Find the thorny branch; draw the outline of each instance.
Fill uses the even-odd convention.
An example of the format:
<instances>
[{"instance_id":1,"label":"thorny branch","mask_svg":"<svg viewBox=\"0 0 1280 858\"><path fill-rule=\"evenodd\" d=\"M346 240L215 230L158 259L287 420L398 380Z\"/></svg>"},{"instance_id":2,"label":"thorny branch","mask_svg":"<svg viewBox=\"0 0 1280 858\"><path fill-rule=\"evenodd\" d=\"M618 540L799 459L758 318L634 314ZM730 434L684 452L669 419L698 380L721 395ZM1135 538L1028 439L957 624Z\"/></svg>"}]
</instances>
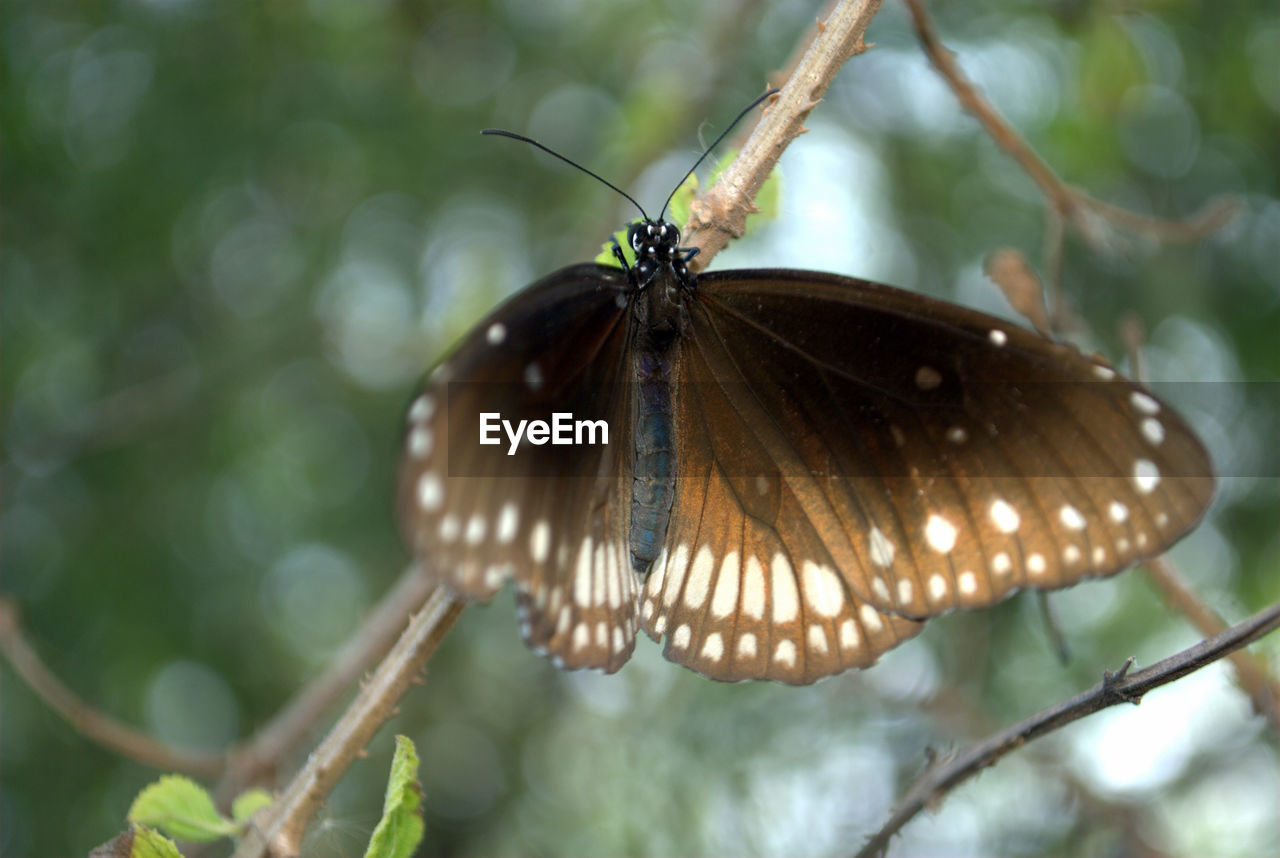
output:
<instances>
[{"instance_id":1,"label":"thorny branch","mask_svg":"<svg viewBox=\"0 0 1280 858\"><path fill-rule=\"evenodd\" d=\"M698 271L703 270L715 255L733 239L743 235L747 216L757 210L752 202L788 145L805 130L803 122L818 104L843 63L866 49L864 37L868 25L880 7L882 0L842 0L832 10L826 21L819 24L814 39L742 147L737 157L722 173L718 181L694 202L682 244L701 250L690 266Z\"/></svg>"},{"instance_id":2,"label":"thorny branch","mask_svg":"<svg viewBox=\"0 0 1280 858\"><path fill-rule=\"evenodd\" d=\"M285 857L298 855L305 830L317 810L352 763L363 754L366 745L381 726L394 715L400 698L418 678L432 654L461 611L464 604L453 600L441 587L433 591L420 612L413 617L395 645L364 684L359 694L275 802L258 813L232 858L257 858L264 855Z\"/></svg>"},{"instance_id":3,"label":"thorny branch","mask_svg":"<svg viewBox=\"0 0 1280 858\"><path fill-rule=\"evenodd\" d=\"M861 857L883 855L894 833L927 807L933 806L950 790L992 765L1003 756L1029 742L1102 709L1124 702L1138 703L1145 694L1214 662L1280 627L1280 604L1276 604L1219 634L1141 670L1129 673L1132 658L1118 671L1106 673L1102 681L1088 691L1043 711L1009 727L949 758L936 760L912 785L880 830L874 834L857 854Z\"/></svg>"}]
</instances>

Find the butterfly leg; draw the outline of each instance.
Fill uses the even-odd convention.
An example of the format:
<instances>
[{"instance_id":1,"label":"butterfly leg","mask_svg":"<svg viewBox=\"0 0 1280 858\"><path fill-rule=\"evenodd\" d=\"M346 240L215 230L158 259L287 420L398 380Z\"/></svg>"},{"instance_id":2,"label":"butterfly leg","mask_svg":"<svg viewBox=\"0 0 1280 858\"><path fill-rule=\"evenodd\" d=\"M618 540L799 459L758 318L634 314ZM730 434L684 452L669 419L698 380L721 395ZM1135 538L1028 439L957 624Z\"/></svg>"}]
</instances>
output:
<instances>
[{"instance_id":1,"label":"butterfly leg","mask_svg":"<svg viewBox=\"0 0 1280 858\"><path fill-rule=\"evenodd\" d=\"M629 272L631 267L628 264L624 253L615 235L610 237L612 245L613 254L620 264L624 271Z\"/></svg>"}]
</instances>

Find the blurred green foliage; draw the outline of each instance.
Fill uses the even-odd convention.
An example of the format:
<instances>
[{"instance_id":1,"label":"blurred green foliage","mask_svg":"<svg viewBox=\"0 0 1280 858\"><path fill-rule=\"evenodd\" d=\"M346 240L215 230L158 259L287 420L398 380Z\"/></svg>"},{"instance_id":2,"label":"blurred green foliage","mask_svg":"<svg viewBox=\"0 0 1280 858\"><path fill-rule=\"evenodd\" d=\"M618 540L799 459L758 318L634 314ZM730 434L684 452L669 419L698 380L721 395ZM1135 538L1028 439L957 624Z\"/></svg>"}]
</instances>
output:
<instances>
[{"instance_id":1,"label":"blurred green foliage","mask_svg":"<svg viewBox=\"0 0 1280 858\"><path fill-rule=\"evenodd\" d=\"M2 391L3 590L22 604L25 628L55 672L95 706L177 744L209 749L249 735L321 667L405 565L390 506L400 418L419 372L497 300L555 268L588 258L634 212L600 185L529 149L477 136L488 125L530 134L628 189L647 206L664 198L699 149L787 60L819 11L816 4L435 0L423 3L10 0L0 21ZM873 669L803 689L711 683L666 663L648 642L616 677L559 673L520 645L509 594L464 614L393 725L419 746L428 826L421 854L820 854L852 852L926 757L1075 693L1131 654L1148 663L1198 638L1137 572L1070 590L1053 600L1074 655L1065 670L1054 659L1033 601L1022 597L984 614L947 616ZM979 84L1067 181L1141 213L1180 218L1220 193L1241 195L1243 215L1205 242L1161 245L1116 234L1104 249L1069 239L1063 283L1092 331L1081 342L1121 360L1117 321L1133 312L1150 331L1150 369L1156 381L1255 383L1178 385L1165 390L1201 429L1225 477L1208 522L1175 551L1198 593L1232 619L1276 599L1280 231L1276 153L1280 89L1280 18L1270 5L1010 3L935 4L941 34ZM1013 245L1037 262L1045 228L1035 188L958 107L922 59L902 8L890 1L871 25L872 50L850 62L781 165L785 186L777 217L715 263L834 268L1009 313L979 268L989 250ZM1219 667L1027 749L961 790L897 841L902 853L1273 853L1279 838L1276 740ZM75 856L119 833L132 797L157 774L92 745L61 722L5 667L0 735L0 854ZM393 741L385 730L327 803L307 855L358 855L376 822ZM1276 663L1275 636L1256 648Z\"/></svg>"}]
</instances>

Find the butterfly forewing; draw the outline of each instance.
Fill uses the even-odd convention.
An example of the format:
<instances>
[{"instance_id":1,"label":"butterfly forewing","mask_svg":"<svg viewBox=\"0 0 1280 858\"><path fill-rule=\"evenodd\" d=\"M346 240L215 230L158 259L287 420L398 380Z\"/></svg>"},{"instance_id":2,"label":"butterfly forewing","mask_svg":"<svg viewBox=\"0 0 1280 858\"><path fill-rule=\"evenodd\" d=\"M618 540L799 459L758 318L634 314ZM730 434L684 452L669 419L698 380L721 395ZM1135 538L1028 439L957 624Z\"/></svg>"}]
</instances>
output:
<instances>
[{"instance_id":1,"label":"butterfly forewing","mask_svg":"<svg viewBox=\"0 0 1280 858\"><path fill-rule=\"evenodd\" d=\"M426 571L466 599L489 599L510 576L516 581L525 641L569 667L597 667L612 671L624 664L634 647L636 581L627 561L625 469L616 459L627 449L623 371L628 331L627 282L621 272L590 265L562 271L520 293L478 325L433 372L409 408L399 485L400 521L406 540ZM593 445L530 444L526 438L510 456L511 438L498 423L497 444L481 444L481 415L495 415L516 427L521 420L552 421L555 413L573 414L573 420L604 421L617 436Z\"/></svg>"},{"instance_id":2,"label":"butterfly forewing","mask_svg":"<svg viewBox=\"0 0 1280 858\"><path fill-rule=\"evenodd\" d=\"M879 610L922 619L954 607L984 607L1020 587L1052 588L1120 570L1169 546L1200 518L1212 493L1208 456L1185 424L1142 389L1093 359L991 317L885 286L807 272L759 271L710 274L699 280L694 339L706 354L724 353L711 370L745 419L724 426L744 429L750 438L718 437L724 449L760 449L796 490L817 542L809 560L834 563L852 595Z\"/></svg>"}]
</instances>

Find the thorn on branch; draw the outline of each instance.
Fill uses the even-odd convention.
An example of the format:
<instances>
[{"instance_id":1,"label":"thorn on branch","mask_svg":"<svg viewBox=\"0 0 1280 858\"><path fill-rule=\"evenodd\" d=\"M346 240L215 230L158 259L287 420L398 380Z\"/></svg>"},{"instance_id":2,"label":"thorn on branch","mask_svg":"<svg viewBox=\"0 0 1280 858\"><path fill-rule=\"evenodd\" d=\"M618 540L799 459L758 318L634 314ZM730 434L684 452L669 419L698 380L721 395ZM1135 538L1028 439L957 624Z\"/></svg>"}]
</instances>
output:
<instances>
[{"instance_id":1,"label":"thorn on branch","mask_svg":"<svg viewBox=\"0 0 1280 858\"><path fill-rule=\"evenodd\" d=\"M1128 702L1138 705L1141 701L1141 694L1136 695L1125 691L1121 684L1135 662L1135 658L1130 655L1119 670L1115 671L1106 670L1103 675L1102 692L1104 699L1110 703L1121 702Z\"/></svg>"}]
</instances>

